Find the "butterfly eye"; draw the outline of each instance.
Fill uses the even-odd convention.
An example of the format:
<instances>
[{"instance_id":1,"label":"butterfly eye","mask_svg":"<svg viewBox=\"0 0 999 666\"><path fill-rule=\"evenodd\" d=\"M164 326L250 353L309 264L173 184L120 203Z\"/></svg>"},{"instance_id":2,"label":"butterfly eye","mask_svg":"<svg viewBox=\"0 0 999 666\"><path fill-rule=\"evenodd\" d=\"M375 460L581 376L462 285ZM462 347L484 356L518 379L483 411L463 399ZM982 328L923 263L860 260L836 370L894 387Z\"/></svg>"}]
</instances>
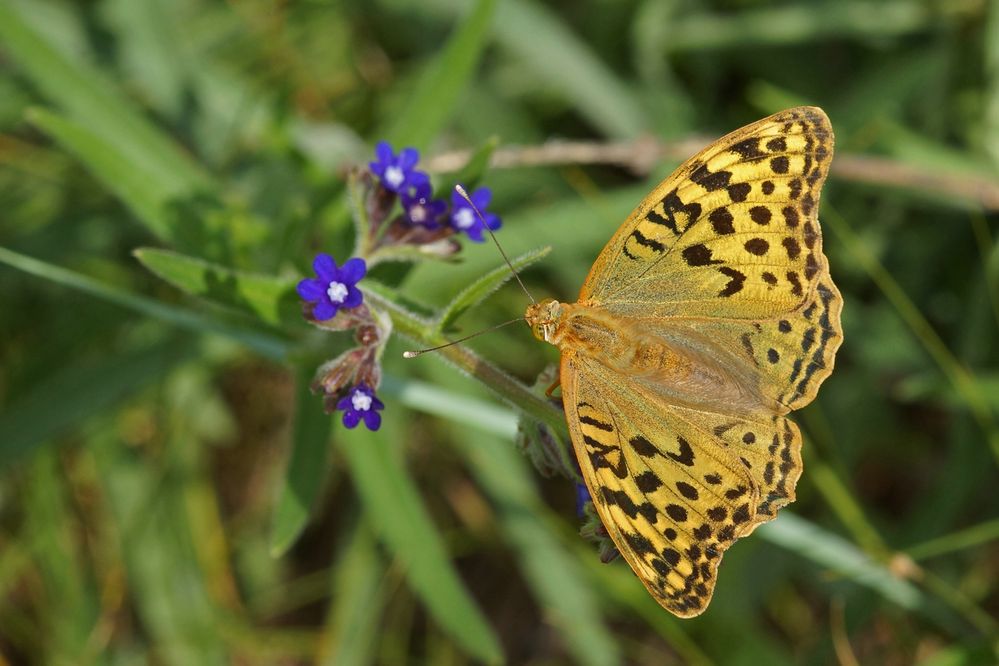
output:
<instances>
[{"instance_id":1,"label":"butterfly eye","mask_svg":"<svg viewBox=\"0 0 999 666\"><path fill-rule=\"evenodd\" d=\"M541 341L545 341L545 328L544 324L540 323L535 323L532 327L532 333L537 339Z\"/></svg>"}]
</instances>

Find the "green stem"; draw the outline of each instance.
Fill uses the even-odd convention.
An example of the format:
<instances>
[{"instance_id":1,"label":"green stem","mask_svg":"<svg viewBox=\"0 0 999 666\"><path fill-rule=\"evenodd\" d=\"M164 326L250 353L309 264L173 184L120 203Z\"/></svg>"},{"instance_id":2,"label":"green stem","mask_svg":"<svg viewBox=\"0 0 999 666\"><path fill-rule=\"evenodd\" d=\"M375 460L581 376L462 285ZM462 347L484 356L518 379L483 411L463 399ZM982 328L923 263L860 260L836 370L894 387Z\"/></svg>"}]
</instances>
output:
<instances>
[{"instance_id":1,"label":"green stem","mask_svg":"<svg viewBox=\"0 0 999 666\"><path fill-rule=\"evenodd\" d=\"M455 344L435 352L458 368L480 381L501 398L529 416L544 423L568 440L564 413L554 405L535 393L526 385L479 356L463 345ZM435 331L434 323L405 309L377 289L365 284L362 289L369 304L387 313L392 320L394 331L413 341L422 349L447 344L450 340Z\"/></svg>"}]
</instances>

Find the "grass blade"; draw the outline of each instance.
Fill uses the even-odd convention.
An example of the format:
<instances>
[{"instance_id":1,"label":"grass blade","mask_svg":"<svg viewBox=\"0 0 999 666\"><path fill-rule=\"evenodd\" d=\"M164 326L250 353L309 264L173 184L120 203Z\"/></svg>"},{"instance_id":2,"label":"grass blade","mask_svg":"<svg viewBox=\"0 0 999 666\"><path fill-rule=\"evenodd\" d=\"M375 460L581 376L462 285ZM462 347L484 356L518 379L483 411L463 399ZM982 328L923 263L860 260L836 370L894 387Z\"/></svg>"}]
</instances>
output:
<instances>
[{"instance_id":1,"label":"grass blade","mask_svg":"<svg viewBox=\"0 0 999 666\"><path fill-rule=\"evenodd\" d=\"M394 432L393 419L386 419L381 430L374 433L358 430L339 438L339 447L349 466L359 494L378 534L401 562L408 581L436 621L473 657L490 664L502 662L502 655L497 638L464 587L447 554L439 533L422 502L417 489L397 458L392 455L392 441L404 441L401 433Z\"/></svg>"},{"instance_id":2,"label":"grass blade","mask_svg":"<svg viewBox=\"0 0 999 666\"><path fill-rule=\"evenodd\" d=\"M212 333L229 337L268 357L280 359L286 354L288 346L286 341L274 335L233 324L189 310L166 304L113 287L83 275L0 247L0 262L9 265L25 272L92 295L148 316L154 317L175 325L201 333Z\"/></svg>"},{"instance_id":3,"label":"grass blade","mask_svg":"<svg viewBox=\"0 0 999 666\"><path fill-rule=\"evenodd\" d=\"M532 484L531 474L524 458L508 442L491 437L480 437L472 440L459 434L452 439L497 508L502 529L514 549L527 582L544 610L544 616L564 637L566 646L574 655L577 663L593 666L616 664L621 660L616 639L603 623L599 603L577 561L565 550L554 536L555 531L542 517L547 514ZM566 482L567 491L572 486Z\"/></svg>"},{"instance_id":4,"label":"grass blade","mask_svg":"<svg viewBox=\"0 0 999 666\"><path fill-rule=\"evenodd\" d=\"M104 413L162 377L169 370L193 355L192 345L171 342L152 345L114 354L93 362L72 366L37 383L33 390L5 408L0 416L0 470L28 455L46 442L70 430L94 415ZM72 396L72 400L63 400L59 409L52 409L55 396Z\"/></svg>"},{"instance_id":5,"label":"grass blade","mask_svg":"<svg viewBox=\"0 0 999 666\"><path fill-rule=\"evenodd\" d=\"M487 42L496 4L496 0L478 0L472 10L458 27L434 61L428 66L404 109L396 115L397 120L384 133L389 141L399 146L410 145L423 149L440 133L458 106L461 94L467 86L475 70Z\"/></svg>"},{"instance_id":6,"label":"grass blade","mask_svg":"<svg viewBox=\"0 0 999 666\"><path fill-rule=\"evenodd\" d=\"M173 234L168 205L174 194L164 188L146 172L138 168L104 139L83 125L43 109L31 109L28 114L29 121L87 166L91 173L130 208L137 218L156 236L163 239L172 240Z\"/></svg>"},{"instance_id":7,"label":"grass blade","mask_svg":"<svg viewBox=\"0 0 999 666\"><path fill-rule=\"evenodd\" d=\"M332 421L310 391L311 375L300 370L296 379L296 412L292 448L287 465L283 488L277 503L271 535L271 554L276 557L286 552L305 528L316 500L329 471L329 439Z\"/></svg>"},{"instance_id":8,"label":"grass blade","mask_svg":"<svg viewBox=\"0 0 999 666\"><path fill-rule=\"evenodd\" d=\"M43 94L68 113L71 119L100 137L126 161L155 180L157 187L179 196L214 189L211 179L163 133L151 123L100 73L79 59L71 59L53 47L22 18L16 5L4 2L0 7L0 36L4 49L17 63Z\"/></svg>"},{"instance_id":9,"label":"grass blade","mask_svg":"<svg viewBox=\"0 0 999 666\"><path fill-rule=\"evenodd\" d=\"M385 588L385 565L378 551L370 527L366 522L362 522L354 530L345 552L338 561L333 584L333 594L334 604L327 622L326 637L318 662L332 666L362 666L373 662L373 654L380 635L378 623L382 618L387 595Z\"/></svg>"}]
</instances>

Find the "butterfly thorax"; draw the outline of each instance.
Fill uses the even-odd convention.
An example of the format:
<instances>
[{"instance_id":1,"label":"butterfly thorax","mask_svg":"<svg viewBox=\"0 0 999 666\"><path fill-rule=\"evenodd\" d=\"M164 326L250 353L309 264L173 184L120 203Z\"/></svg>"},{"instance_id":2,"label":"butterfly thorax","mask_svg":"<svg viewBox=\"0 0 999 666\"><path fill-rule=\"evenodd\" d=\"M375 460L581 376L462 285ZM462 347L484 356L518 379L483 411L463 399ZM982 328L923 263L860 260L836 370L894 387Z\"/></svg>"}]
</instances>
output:
<instances>
[{"instance_id":1,"label":"butterfly thorax","mask_svg":"<svg viewBox=\"0 0 999 666\"><path fill-rule=\"evenodd\" d=\"M691 364L671 350L665 342L654 336L644 335L628 322L617 318L591 303L561 303L551 298L527 307L525 318L537 338L561 348L593 357L620 370L639 375L671 368L680 371Z\"/></svg>"}]
</instances>

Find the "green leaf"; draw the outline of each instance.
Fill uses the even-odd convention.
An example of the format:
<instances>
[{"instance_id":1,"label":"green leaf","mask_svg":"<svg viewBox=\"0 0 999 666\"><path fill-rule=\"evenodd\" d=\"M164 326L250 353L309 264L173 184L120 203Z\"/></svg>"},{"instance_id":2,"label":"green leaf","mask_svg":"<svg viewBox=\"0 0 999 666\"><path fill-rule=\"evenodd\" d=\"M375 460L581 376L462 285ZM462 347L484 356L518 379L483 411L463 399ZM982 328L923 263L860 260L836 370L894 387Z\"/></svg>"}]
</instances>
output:
<instances>
[{"instance_id":1,"label":"green leaf","mask_svg":"<svg viewBox=\"0 0 999 666\"><path fill-rule=\"evenodd\" d=\"M402 380L390 375L384 375L380 392L393 398L411 409L441 417L479 431L500 436L512 441L517 432L518 417L516 413L504 407L500 407L493 403L458 394L428 383L410 380Z\"/></svg>"},{"instance_id":2,"label":"green leaf","mask_svg":"<svg viewBox=\"0 0 999 666\"><path fill-rule=\"evenodd\" d=\"M329 639L322 642L328 647L328 652L321 655L317 662L334 666L363 666L374 662L373 654L384 628L381 624L387 599L386 572L384 563L371 532L371 528L367 521L361 521L355 528L344 552L337 562L336 571L330 593L332 608L328 619L326 631Z\"/></svg>"},{"instance_id":3,"label":"green leaf","mask_svg":"<svg viewBox=\"0 0 999 666\"><path fill-rule=\"evenodd\" d=\"M163 664L180 666L195 663L218 664L225 662L226 646L219 630L223 613L216 605L207 586L209 573L202 568L197 544L193 540L192 512L199 510L192 500L190 473L181 471L176 454L154 465L123 445L115 435L106 429L94 436L91 444L102 496L106 497L119 537L132 608ZM192 435L181 427L171 430L170 451L184 445L180 437Z\"/></svg>"},{"instance_id":4,"label":"green leaf","mask_svg":"<svg viewBox=\"0 0 999 666\"><path fill-rule=\"evenodd\" d=\"M293 280L239 271L172 251L149 248L141 248L133 252L137 259L154 274L187 293L251 314L272 325L278 325L300 318L300 307Z\"/></svg>"},{"instance_id":5,"label":"green leaf","mask_svg":"<svg viewBox=\"0 0 999 666\"><path fill-rule=\"evenodd\" d=\"M81 557L80 544L74 537L74 514L66 496L67 489L62 479L59 456L50 449L34 455L27 469L29 473L19 503L24 511L24 520L35 527L28 532L28 541L36 574L40 579L40 589L51 598L58 598L60 608L66 612L55 613L46 626L46 642L49 647L49 658L70 663L87 650L88 639L99 616L101 605L86 567L86 559Z\"/></svg>"},{"instance_id":6,"label":"green leaf","mask_svg":"<svg viewBox=\"0 0 999 666\"><path fill-rule=\"evenodd\" d=\"M860 585L870 588L905 609L914 610L926 602L922 592L908 581L894 575L886 568L872 560L852 543L785 510L781 512L779 519L760 526L756 532L763 538L843 575Z\"/></svg>"},{"instance_id":7,"label":"green leaf","mask_svg":"<svg viewBox=\"0 0 999 666\"><path fill-rule=\"evenodd\" d=\"M488 40L496 0L479 0L450 38L433 63L428 65L404 109L396 115L397 119L384 134L395 145L411 145L424 149L440 133L457 107L462 92L471 79Z\"/></svg>"},{"instance_id":8,"label":"green leaf","mask_svg":"<svg viewBox=\"0 0 999 666\"><path fill-rule=\"evenodd\" d=\"M469 309L481 302L513 277L516 272L521 272L527 267L546 256L551 250L550 245L532 250L517 257L511 261L514 272L504 263L478 278L461 292L444 309L438 317L436 329L441 332L451 327L457 319Z\"/></svg>"},{"instance_id":9,"label":"green leaf","mask_svg":"<svg viewBox=\"0 0 999 666\"><path fill-rule=\"evenodd\" d=\"M83 125L43 109L31 109L27 116L32 123L84 164L98 180L127 205L139 220L157 237L168 240L174 239L168 204L175 194L128 159L101 137Z\"/></svg>"},{"instance_id":10,"label":"green leaf","mask_svg":"<svg viewBox=\"0 0 999 666\"><path fill-rule=\"evenodd\" d=\"M621 663L617 640L603 623L599 602L576 559L560 545L543 503L533 485L531 472L523 457L506 441L486 436L473 439L458 434L450 440L456 444L475 476L488 493L497 509L502 529L514 549L527 582L543 610L543 615L564 637L566 646L574 655L577 663L595 666ZM571 482L565 481L565 490L571 492Z\"/></svg>"},{"instance_id":11,"label":"green leaf","mask_svg":"<svg viewBox=\"0 0 999 666\"><path fill-rule=\"evenodd\" d=\"M266 356L277 359L284 358L289 344L283 339L273 334L234 324L190 310L163 303L107 285L82 274L76 273L0 247L0 263L4 263L23 271L92 295L135 311L199 333L212 333L226 336L243 344Z\"/></svg>"},{"instance_id":12,"label":"green leaf","mask_svg":"<svg viewBox=\"0 0 999 666\"><path fill-rule=\"evenodd\" d=\"M283 488L276 507L271 536L271 554L276 557L285 553L306 527L313 507L329 472L329 437L333 420L324 412L321 400L310 391L311 373L300 369L296 381L296 412L290 457L287 464Z\"/></svg>"},{"instance_id":13,"label":"green leaf","mask_svg":"<svg viewBox=\"0 0 999 666\"><path fill-rule=\"evenodd\" d=\"M195 349L191 344L162 343L125 351L93 361L72 366L37 383L33 389L5 408L0 415L0 468L6 467L30 453L46 442L68 431L95 415L103 413L164 376L169 369L194 355Z\"/></svg>"},{"instance_id":14,"label":"green leaf","mask_svg":"<svg viewBox=\"0 0 999 666\"><path fill-rule=\"evenodd\" d=\"M401 420L385 418L381 431L371 433L359 428L338 438L339 448L347 461L358 492L379 536L388 546L400 562L410 584L437 623L476 659L492 664L502 662L502 653L496 636L467 592L447 554L439 533L422 502L418 491L399 460L392 452L393 442L405 440L405 435L395 424Z\"/></svg>"},{"instance_id":15,"label":"green leaf","mask_svg":"<svg viewBox=\"0 0 999 666\"><path fill-rule=\"evenodd\" d=\"M132 164L137 171L145 174L155 182L151 186L179 197L215 189L212 180L165 134L148 121L114 85L99 72L81 59L68 57L48 43L46 37L38 33L25 21L16 5L9 3L0 3L0 40L4 49L45 96L61 107L78 126L85 127L118 154L118 159Z\"/></svg>"}]
</instances>

